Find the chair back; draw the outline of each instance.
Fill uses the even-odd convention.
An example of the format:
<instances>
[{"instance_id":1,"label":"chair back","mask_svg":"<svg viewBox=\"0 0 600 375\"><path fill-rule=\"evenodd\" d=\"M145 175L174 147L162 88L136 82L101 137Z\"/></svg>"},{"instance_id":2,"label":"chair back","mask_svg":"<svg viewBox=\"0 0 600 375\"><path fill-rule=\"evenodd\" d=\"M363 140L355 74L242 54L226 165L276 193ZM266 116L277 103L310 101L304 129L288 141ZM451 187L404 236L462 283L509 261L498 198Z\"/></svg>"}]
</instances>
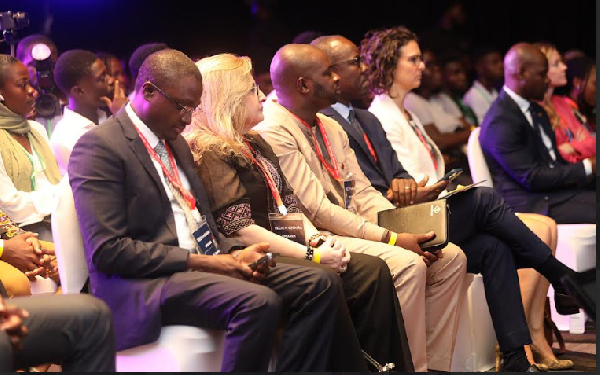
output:
<instances>
[{"instance_id":1,"label":"chair back","mask_svg":"<svg viewBox=\"0 0 600 375\"><path fill-rule=\"evenodd\" d=\"M65 175L58 186L57 201L55 205L55 209L51 216L52 224L52 231L59 271L62 289L64 294L79 294L83 287L88 277L88 269L84 251L84 245L75 208L73 196L69 181L68 175Z\"/></svg>"},{"instance_id":2,"label":"chair back","mask_svg":"<svg viewBox=\"0 0 600 375\"><path fill-rule=\"evenodd\" d=\"M467 146L467 155L472 178L474 182L487 180L478 186L493 187L493 180L486 162L479 140L480 128L475 128L470 135Z\"/></svg>"}]
</instances>

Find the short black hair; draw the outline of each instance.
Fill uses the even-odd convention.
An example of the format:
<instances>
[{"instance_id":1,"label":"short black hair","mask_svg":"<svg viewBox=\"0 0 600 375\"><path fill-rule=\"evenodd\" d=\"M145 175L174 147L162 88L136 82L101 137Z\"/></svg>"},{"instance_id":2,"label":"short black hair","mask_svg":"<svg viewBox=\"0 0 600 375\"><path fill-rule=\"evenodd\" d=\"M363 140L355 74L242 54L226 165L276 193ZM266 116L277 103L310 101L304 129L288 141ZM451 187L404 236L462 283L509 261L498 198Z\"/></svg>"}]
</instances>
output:
<instances>
[{"instance_id":1,"label":"short black hair","mask_svg":"<svg viewBox=\"0 0 600 375\"><path fill-rule=\"evenodd\" d=\"M493 53L497 53L503 56L502 52L497 48L492 46L486 45L477 48L473 53L471 57L472 57L473 64L476 65L486 56Z\"/></svg>"},{"instance_id":2,"label":"short black hair","mask_svg":"<svg viewBox=\"0 0 600 375\"><path fill-rule=\"evenodd\" d=\"M59 88L62 91L68 95L69 91L75 86L76 86L83 77L91 75L91 67L98 58L93 52L82 50L71 50L65 52L59 56L54 69L54 76L56 84Z\"/></svg>"},{"instance_id":3,"label":"short black hair","mask_svg":"<svg viewBox=\"0 0 600 375\"><path fill-rule=\"evenodd\" d=\"M4 84L5 79L8 72L12 65L20 61L14 57L10 55L2 54L0 54L0 86L1 88Z\"/></svg>"},{"instance_id":4,"label":"short black hair","mask_svg":"<svg viewBox=\"0 0 600 375\"><path fill-rule=\"evenodd\" d=\"M180 51L169 49L160 51L156 52L147 57L140 68L138 76L136 80L135 87L136 91L140 90L144 83L148 80L163 90L170 88L178 84L180 79L184 77L194 77L200 84L202 81L202 77L198 68L190 58Z\"/></svg>"},{"instance_id":5,"label":"short black hair","mask_svg":"<svg viewBox=\"0 0 600 375\"><path fill-rule=\"evenodd\" d=\"M437 61L439 65L442 69L446 67L448 64L457 62L461 64L463 64L463 56L460 54L456 52L450 52L440 56Z\"/></svg>"},{"instance_id":6,"label":"short black hair","mask_svg":"<svg viewBox=\"0 0 600 375\"><path fill-rule=\"evenodd\" d=\"M24 61L30 54L31 56L32 48L37 44L45 44L49 46L56 46L55 44L48 36L40 34L33 34L22 39L18 44L16 50L16 58L21 61Z\"/></svg>"},{"instance_id":7,"label":"short black hair","mask_svg":"<svg viewBox=\"0 0 600 375\"><path fill-rule=\"evenodd\" d=\"M137 78L140 69L145 59L152 54L156 52L164 50L170 48L164 43L147 43L149 44L144 44L136 48L136 49L132 54L128 62L128 66L130 70L132 78L135 81Z\"/></svg>"}]
</instances>

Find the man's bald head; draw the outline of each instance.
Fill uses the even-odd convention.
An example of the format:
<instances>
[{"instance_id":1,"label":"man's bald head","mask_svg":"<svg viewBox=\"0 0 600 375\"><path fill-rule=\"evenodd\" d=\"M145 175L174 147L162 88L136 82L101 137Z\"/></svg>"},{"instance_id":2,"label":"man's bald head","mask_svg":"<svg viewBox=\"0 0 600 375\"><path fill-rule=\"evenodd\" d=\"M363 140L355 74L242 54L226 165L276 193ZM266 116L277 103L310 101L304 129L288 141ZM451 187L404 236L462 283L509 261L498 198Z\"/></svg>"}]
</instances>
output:
<instances>
[{"instance_id":1,"label":"man's bald head","mask_svg":"<svg viewBox=\"0 0 600 375\"><path fill-rule=\"evenodd\" d=\"M331 36L323 36L313 40L310 44L318 48L327 54L333 64L346 60L350 56L358 51L358 47L353 42L342 36L338 35Z\"/></svg>"},{"instance_id":2,"label":"man's bald head","mask_svg":"<svg viewBox=\"0 0 600 375\"><path fill-rule=\"evenodd\" d=\"M279 102L287 108L297 106L319 110L327 107L336 102L339 91L339 77L332 71L331 62L327 55L318 48L311 45L295 44L288 44L279 49L272 61L270 71L273 85L277 92Z\"/></svg>"},{"instance_id":3,"label":"man's bald head","mask_svg":"<svg viewBox=\"0 0 600 375\"><path fill-rule=\"evenodd\" d=\"M541 50L532 44L526 43L519 43L510 48L506 55L504 60L505 82L506 86L510 88L518 94L529 100L542 100L548 87L548 80L547 76L548 66L548 62L546 57Z\"/></svg>"},{"instance_id":4,"label":"man's bald head","mask_svg":"<svg viewBox=\"0 0 600 375\"><path fill-rule=\"evenodd\" d=\"M296 90L296 83L299 77L309 77L315 68L319 67L326 60L328 60L327 55L319 49L313 46L305 44L289 44L280 48L275 55L270 66L270 73L274 88L277 90L278 95L287 93L291 93L290 90Z\"/></svg>"}]
</instances>

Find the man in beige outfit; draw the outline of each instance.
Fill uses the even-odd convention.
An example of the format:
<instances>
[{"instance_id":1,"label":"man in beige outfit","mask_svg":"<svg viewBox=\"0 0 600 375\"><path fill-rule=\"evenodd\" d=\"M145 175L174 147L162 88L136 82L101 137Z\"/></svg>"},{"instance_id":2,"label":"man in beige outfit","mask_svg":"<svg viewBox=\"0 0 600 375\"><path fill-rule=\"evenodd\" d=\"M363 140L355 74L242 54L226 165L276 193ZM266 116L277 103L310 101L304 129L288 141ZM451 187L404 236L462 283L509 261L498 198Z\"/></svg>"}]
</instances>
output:
<instances>
[{"instance_id":1,"label":"man in beige outfit","mask_svg":"<svg viewBox=\"0 0 600 375\"><path fill-rule=\"evenodd\" d=\"M332 72L330 59L319 49L309 45L286 45L279 50L271 65L271 76L280 101L266 103L264 109L265 120L255 128L269 143L277 155L284 172L300 200L304 212L318 228L342 236L354 238L339 238L350 251L377 256L385 260L391 270L406 324L407 333L416 371L438 370L449 371L454 348L467 258L458 247L452 244L435 254L422 251L418 244L431 238L433 233L418 235L394 233L376 225L378 212L395 207L372 187L360 168L344 131L337 122L317 112L335 103L339 78ZM352 181L355 193L348 200L344 191L344 181Z\"/></svg>"}]
</instances>

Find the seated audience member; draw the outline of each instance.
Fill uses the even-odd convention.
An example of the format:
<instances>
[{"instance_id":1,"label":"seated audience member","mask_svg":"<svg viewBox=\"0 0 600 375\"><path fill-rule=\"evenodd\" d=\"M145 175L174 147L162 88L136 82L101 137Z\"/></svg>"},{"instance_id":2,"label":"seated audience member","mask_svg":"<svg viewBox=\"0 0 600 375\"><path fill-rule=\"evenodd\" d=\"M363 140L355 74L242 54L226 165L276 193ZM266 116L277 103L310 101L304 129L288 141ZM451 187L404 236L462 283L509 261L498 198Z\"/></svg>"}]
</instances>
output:
<instances>
[{"instance_id":1,"label":"seated audience member","mask_svg":"<svg viewBox=\"0 0 600 375\"><path fill-rule=\"evenodd\" d=\"M51 262L51 257L55 253L49 244L40 242L34 233L24 231L20 228L0 209L0 282L3 283L8 297L21 296L25 296L30 295L30 285L28 279L33 280L38 275L48 277L48 271L55 274L55 270Z\"/></svg>"},{"instance_id":2,"label":"seated audience member","mask_svg":"<svg viewBox=\"0 0 600 375\"><path fill-rule=\"evenodd\" d=\"M128 65L130 72L133 85L135 85L137 79L138 73L144 61L147 57L153 53L164 50L170 48L164 43L150 43L141 45L135 49L130 58L128 62ZM129 95L129 99L131 100L135 92L135 88Z\"/></svg>"},{"instance_id":3,"label":"seated audience member","mask_svg":"<svg viewBox=\"0 0 600 375\"><path fill-rule=\"evenodd\" d=\"M269 245L261 242L233 254L220 254L215 239L218 233L202 183L195 172L192 154L180 132L191 123L192 110L200 104L202 91L201 74L192 61L180 51L166 50L149 55L140 68L133 100L107 121L83 135L73 149L68 170L89 266L91 293L107 302L115 317L116 349L120 350L153 342L159 337L162 326L182 324L226 331L222 371L267 371L282 312L285 320L277 364L277 371L330 371L329 352L335 348L334 333L342 332L356 340L339 277L335 273L312 268L268 262L253 269L248 265L265 255Z\"/></svg>"},{"instance_id":4,"label":"seated audience member","mask_svg":"<svg viewBox=\"0 0 600 375\"><path fill-rule=\"evenodd\" d=\"M452 101L446 94L442 92L443 84L441 69L432 51L425 51L422 56L425 64L425 68L422 73L422 80L421 85L407 95L405 103L406 108L415 114L423 125L428 138L420 137L420 142L433 143L427 146L433 151L437 148L441 151L447 170L441 169L442 174L454 168L461 168L468 173L468 164L466 156L462 148L466 145L473 125L468 123ZM412 147L421 147L418 143ZM472 182L467 178L466 184ZM421 62L415 60L415 65Z\"/></svg>"},{"instance_id":5,"label":"seated audience member","mask_svg":"<svg viewBox=\"0 0 600 375\"><path fill-rule=\"evenodd\" d=\"M424 181L417 183L400 164L394 151L386 137L380 122L372 113L353 107L351 103L362 98L369 86L369 81L364 73L365 65L360 66L357 46L342 36L328 36L316 39L313 43L330 57L334 71L340 78L340 94L337 103L321 112L337 121L347 133L350 145L357 157L360 167L375 188L398 206L404 206L436 199L439 194L448 183L441 180L433 185L426 187ZM534 347L547 356L555 359L544 337L543 323L544 315L544 305L548 289L548 282L537 271L530 269L522 269L518 271L524 308ZM518 217L539 237L551 248L553 255L556 250L557 227L553 220L545 216L534 214L522 214ZM528 350L529 359L534 359Z\"/></svg>"},{"instance_id":6,"label":"seated audience member","mask_svg":"<svg viewBox=\"0 0 600 375\"><path fill-rule=\"evenodd\" d=\"M119 82L120 87L128 94L132 91L131 82L127 73L126 70L124 61L112 54L104 52L97 52L96 55L105 65L108 73L114 80Z\"/></svg>"},{"instance_id":7,"label":"seated audience member","mask_svg":"<svg viewBox=\"0 0 600 375\"><path fill-rule=\"evenodd\" d=\"M261 103L265 98L252 77L252 65L249 58L223 54L200 60L197 64L202 74L203 94L200 110L203 116L196 115L193 121L195 129L187 138L196 163L196 168L206 187L212 212L220 232L245 247L262 239L271 245L270 249L286 257L300 258L293 263L311 267L326 267L340 274L349 308L363 349L381 364L394 363L397 371L414 371L404 331L404 326L389 269L382 259L362 254L349 255L351 248L347 248L333 236L320 233L301 212L298 201L288 183L272 150L262 138L250 129L263 120ZM307 235L296 242L285 237L285 233L276 234L272 232L269 218L277 214L281 215L280 211L300 214ZM337 348L344 353L342 361L354 360L348 351ZM358 360L363 355L358 351ZM363 301L359 305L352 301Z\"/></svg>"},{"instance_id":8,"label":"seated audience member","mask_svg":"<svg viewBox=\"0 0 600 375\"><path fill-rule=\"evenodd\" d=\"M443 91L436 100L439 100L442 105L446 110L447 114L453 116L461 116L470 124L471 128L477 127L479 123L476 115L470 106L463 102L463 96L468 88L468 79L466 70L463 65L460 55L454 54L450 54L443 57L440 62L442 74L443 87Z\"/></svg>"},{"instance_id":9,"label":"seated audience member","mask_svg":"<svg viewBox=\"0 0 600 375\"><path fill-rule=\"evenodd\" d=\"M560 278L573 272L554 258L548 248L516 218L514 214L490 188L476 188L449 198L450 210L449 239L459 245L467 256L469 273L483 273L486 296L502 352L511 352L510 356L524 354L523 346L531 343L519 293L515 268L533 268L549 280L565 294ZM407 93L419 85L420 72L424 69L423 63L416 65L410 61L418 61L421 55L416 36L404 27L390 29L368 33L361 44L360 55L366 66L365 74L371 89L376 95L371 109L377 114L384 128L399 130L395 134L398 140L398 149L403 149L405 142L418 142L413 128L405 124L416 118L402 106ZM502 272L489 261L499 255L499 249L506 253L505 258L496 260L506 268ZM413 180L403 189L411 191L422 188L423 182L416 188ZM517 360L508 368L521 369L524 362ZM551 221L533 225L552 228ZM414 199L411 192L410 198L404 196L403 201ZM414 169L423 176L423 171ZM544 218L534 217L538 221ZM439 185L437 177L434 182ZM416 139L404 135L415 136ZM521 234L515 236L517 230ZM461 212L470 205L468 210ZM410 156L405 159L410 162ZM528 225L532 224L528 218Z\"/></svg>"},{"instance_id":10,"label":"seated audience member","mask_svg":"<svg viewBox=\"0 0 600 375\"><path fill-rule=\"evenodd\" d=\"M339 79L331 70L329 58L316 47L309 45L286 45L277 52L271 64L271 76L280 101L264 103L264 120L255 128L268 142L279 160L282 171L297 195L304 213L318 228L342 236L337 238L350 251L381 257L391 270L397 295L405 317L407 334L415 370L424 372L428 369L449 370L455 341L466 261L463 253L452 244L436 255L420 249L419 244L433 237L433 233L421 234L394 233L375 224L378 211L395 207L372 187L362 173L343 131L336 122L317 112L335 103ZM344 194L346 182L354 185L354 192L351 196Z\"/></svg>"},{"instance_id":11,"label":"seated audience member","mask_svg":"<svg viewBox=\"0 0 600 375\"><path fill-rule=\"evenodd\" d=\"M111 313L104 303L90 296L85 295L21 297L5 301L2 284L0 282L0 372L15 371L46 363L56 363L61 365L64 372L115 372L114 332Z\"/></svg>"},{"instance_id":12,"label":"seated audience member","mask_svg":"<svg viewBox=\"0 0 600 375\"><path fill-rule=\"evenodd\" d=\"M33 49L36 44L44 44L49 48L51 55L51 60L53 67L59 56L58 50L54 42L47 36L39 34L35 34L26 37L19 41L16 51L16 58L22 62L28 68L30 83L38 92L40 89L37 80L37 76L36 61L33 55ZM49 137L57 123L62 117L62 113L67 101L66 95L62 93L59 89L55 87L52 93L57 96L60 101L60 108L54 116L50 117L39 116L34 109L28 116L29 119L36 120L44 125Z\"/></svg>"},{"instance_id":13,"label":"seated audience member","mask_svg":"<svg viewBox=\"0 0 600 375\"><path fill-rule=\"evenodd\" d=\"M49 216L53 207L53 198L56 184L60 181L61 176L44 127L38 122L27 120L25 116L33 109L36 92L29 82L29 75L26 67L18 60L8 55L0 55L0 206L12 219L26 230L40 234L40 239L51 241L51 233Z\"/></svg>"},{"instance_id":14,"label":"seated audience member","mask_svg":"<svg viewBox=\"0 0 600 375\"><path fill-rule=\"evenodd\" d=\"M571 98L575 105L576 110L575 114L585 126L590 133L595 137L596 135L596 62L592 59L584 56L567 60L567 83L565 95Z\"/></svg>"},{"instance_id":15,"label":"seated audience member","mask_svg":"<svg viewBox=\"0 0 600 375\"><path fill-rule=\"evenodd\" d=\"M521 43L511 47L504 60L505 74L505 85L501 93L488 112L481 127L480 141L484 155L494 181L494 187L510 206L518 212L530 212L543 214L551 217L559 224L596 223L596 201L595 184L592 178L596 171L596 160L595 156L574 164L566 162L558 151L554 134L547 114L541 106L535 103L543 100L548 88L548 60L538 48L531 44Z\"/></svg>"},{"instance_id":16,"label":"seated audience member","mask_svg":"<svg viewBox=\"0 0 600 375\"><path fill-rule=\"evenodd\" d=\"M497 88L501 85L504 74L503 61L501 53L496 48L485 47L478 50L474 56L474 64L477 76L471 87L464 96L463 101L472 108L476 115L480 125L483 121L484 117L491 105L498 96L498 92Z\"/></svg>"},{"instance_id":17,"label":"seated audience member","mask_svg":"<svg viewBox=\"0 0 600 375\"><path fill-rule=\"evenodd\" d=\"M577 105L572 100L567 97L558 95L554 95L555 88L563 86L567 84L566 71L567 67L563 62L560 54L554 45L545 44L535 44L544 54L548 60L548 70L549 86L543 101L539 103L543 106L547 113L556 139L556 145L562 157L567 161L571 163L576 163L588 158L596 155L596 140L587 130L581 122L582 116L576 112Z\"/></svg>"},{"instance_id":18,"label":"seated audience member","mask_svg":"<svg viewBox=\"0 0 600 375\"><path fill-rule=\"evenodd\" d=\"M119 85L107 72L106 66L94 53L82 50L71 50L63 53L58 59L54 73L56 82L60 89L68 95L69 104L64 111L63 118L58 123L50 140L60 171L64 175L67 171L70 154L76 142L82 135L106 119L105 112L99 109L106 105L112 113L116 113L127 100L123 90ZM114 92L113 101L108 97Z\"/></svg>"}]
</instances>

